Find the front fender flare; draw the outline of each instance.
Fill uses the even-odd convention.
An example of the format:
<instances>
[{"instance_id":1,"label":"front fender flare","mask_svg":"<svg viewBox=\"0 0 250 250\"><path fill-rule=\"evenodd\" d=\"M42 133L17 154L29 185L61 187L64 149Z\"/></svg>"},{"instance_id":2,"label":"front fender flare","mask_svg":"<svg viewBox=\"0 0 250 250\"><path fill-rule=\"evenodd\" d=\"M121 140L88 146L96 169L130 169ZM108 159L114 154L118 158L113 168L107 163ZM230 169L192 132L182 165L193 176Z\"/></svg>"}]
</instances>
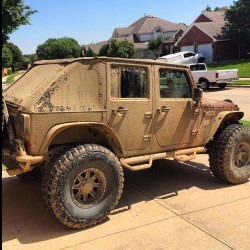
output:
<instances>
[{"instance_id":1,"label":"front fender flare","mask_svg":"<svg viewBox=\"0 0 250 250\"><path fill-rule=\"evenodd\" d=\"M237 115L236 120L240 120L244 115L244 112L238 111L222 111L224 112L220 112L216 117L213 123L213 124L209 130L205 143L208 143L212 138L215 134L220 126L222 124L228 119L234 118Z\"/></svg>"}]
</instances>

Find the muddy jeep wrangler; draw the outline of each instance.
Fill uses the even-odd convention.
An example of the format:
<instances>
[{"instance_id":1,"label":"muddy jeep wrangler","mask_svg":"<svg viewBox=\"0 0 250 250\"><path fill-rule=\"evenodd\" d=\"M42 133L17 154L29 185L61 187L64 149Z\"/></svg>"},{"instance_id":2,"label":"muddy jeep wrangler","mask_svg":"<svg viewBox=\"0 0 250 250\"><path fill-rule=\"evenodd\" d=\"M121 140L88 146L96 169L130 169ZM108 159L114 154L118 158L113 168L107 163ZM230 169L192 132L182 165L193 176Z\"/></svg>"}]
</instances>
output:
<instances>
[{"instance_id":1,"label":"muddy jeep wrangler","mask_svg":"<svg viewBox=\"0 0 250 250\"><path fill-rule=\"evenodd\" d=\"M117 204L121 196L123 187L123 167L133 171L150 168L154 160L170 158L180 161L194 159L197 153L208 152L210 168L214 176L226 182L237 184L247 182L250 175L250 130L239 123L244 114L231 100L221 101L209 100L202 97L202 90L195 85L188 66L171 64L155 60L126 59L99 57L38 61L21 77L3 92L3 120L2 129L4 138L2 151L3 161L9 174L23 178L34 178L43 173L42 190L44 199L49 209L61 223L71 228L84 228L102 222Z\"/></svg>"}]
</instances>

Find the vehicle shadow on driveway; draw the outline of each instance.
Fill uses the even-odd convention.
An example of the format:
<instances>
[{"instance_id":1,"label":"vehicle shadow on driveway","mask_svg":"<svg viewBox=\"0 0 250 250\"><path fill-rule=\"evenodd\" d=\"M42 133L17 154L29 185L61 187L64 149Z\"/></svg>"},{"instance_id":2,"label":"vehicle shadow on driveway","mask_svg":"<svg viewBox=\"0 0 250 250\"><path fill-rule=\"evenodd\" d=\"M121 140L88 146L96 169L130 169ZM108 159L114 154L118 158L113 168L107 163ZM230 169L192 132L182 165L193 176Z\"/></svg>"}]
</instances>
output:
<instances>
[{"instance_id":1,"label":"vehicle shadow on driveway","mask_svg":"<svg viewBox=\"0 0 250 250\"><path fill-rule=\"evenodd\" d=\"M160 160L154 162L152 168L135 172L124 170L125 180L125 187L130 186L142 192L150 199L170 199L174 196L177 196L179 191L189 189L193 187L196 187L203 190L213 190L226 188L232 185L222 182L214 177L210 171L210 168L203 164L189 161L181 163L176 161L170 160Z\"/></svg>"},{"instance_id":2,"label":"vehicle shadow on driveway","mask_svg":"<svg viewBox=\"0 0 250 250\"><path fill-rule=\"evenodd\" d=\"M2 243L12 240L17 239L20 243L25 244L33 243L47 240L75 233L80 231L67 228L57 221L54 217L48 210L42 199L41 188L41 181L26 181L22 180L17 177L2 178ZM178 196L178 192L195 187L204 190L213 190L225 188L231 186L221 182L214 178L210 172L208 167L203 164L194 162L180 163L168 160L155 161L151 169L134 172L124 171L125 182L124 183L124 191L121 199L115 211L110 214L113 216L118 216L124 211L133 209L133 205L139 202L155 199L167 199L171 200L171 197ZM108 219L104 222L107 223Z\"/></svg>"}]
</instances>

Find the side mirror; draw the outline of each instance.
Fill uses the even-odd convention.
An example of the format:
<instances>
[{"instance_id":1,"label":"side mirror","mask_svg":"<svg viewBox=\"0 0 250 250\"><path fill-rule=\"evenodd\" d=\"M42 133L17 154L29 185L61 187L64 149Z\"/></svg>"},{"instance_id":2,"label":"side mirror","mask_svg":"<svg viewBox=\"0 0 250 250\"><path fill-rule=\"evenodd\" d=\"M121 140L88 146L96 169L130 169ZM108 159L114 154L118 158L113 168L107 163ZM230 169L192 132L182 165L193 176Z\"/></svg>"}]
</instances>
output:
<instances>
[{"instance_id":1,"label":"side mirror","mask_svg":"<svg viewBox=\"0 0 250 250\"><path fill-rule=\"evenodd\" d=\"M199 101L202 97L203 90L199 88L194 88L194 93L193 100L195 101Z\"/></svg>"}]
</instances>

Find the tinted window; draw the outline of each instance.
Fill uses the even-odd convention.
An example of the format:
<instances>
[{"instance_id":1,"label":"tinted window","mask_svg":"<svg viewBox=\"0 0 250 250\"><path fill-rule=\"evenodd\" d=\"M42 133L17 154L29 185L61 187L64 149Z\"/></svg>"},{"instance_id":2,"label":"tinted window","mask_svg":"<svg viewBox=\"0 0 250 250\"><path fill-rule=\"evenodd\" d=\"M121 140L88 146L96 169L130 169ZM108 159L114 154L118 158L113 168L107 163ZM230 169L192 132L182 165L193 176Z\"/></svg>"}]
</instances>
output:
<instances>
[{"instance_id":1,"label":"tinted window","mask_svg":"<svg viewBox=\"0 0 250 250\"><path fill-rule=\"evenodd\" d=\"M205 65L201 64L202 65L196 64L198 65L190 65L191 72L192 71L196 71L203 70L207 69L205 67Z\"/></svg>"},{"instance_id":2,"label":"tinted window","mask_svg":"<svg viewBox=\"0 0 250 250\"><path fill-rule=\"evenodd\" d=\"M163 98L191 98L191 86L188 78L185 71L178 70L164 69L160 69L159 71L160 97Z\"/></svg>"},{"instance_id":3,"label":"tinted window","mask_svg":"<svg viewBox=\"0 0 250 250\"><path fill-rule=\"evenodd\" d=\"M189 53L185 53L183 54L184 58L191 57L193 57L195 54L191 52Z\"/></svg>"},{"instance_id":4,"label":"tinted window","mask_svg":"<svg viewBox=\"0 0 250 250\"><path fill-rule=\"evenodd\" d=\"M148 72L147 68L121 66L113 65L111 68L111 96L117 98L147 98L148 96Z\"/></svg>"}]
</instances>

